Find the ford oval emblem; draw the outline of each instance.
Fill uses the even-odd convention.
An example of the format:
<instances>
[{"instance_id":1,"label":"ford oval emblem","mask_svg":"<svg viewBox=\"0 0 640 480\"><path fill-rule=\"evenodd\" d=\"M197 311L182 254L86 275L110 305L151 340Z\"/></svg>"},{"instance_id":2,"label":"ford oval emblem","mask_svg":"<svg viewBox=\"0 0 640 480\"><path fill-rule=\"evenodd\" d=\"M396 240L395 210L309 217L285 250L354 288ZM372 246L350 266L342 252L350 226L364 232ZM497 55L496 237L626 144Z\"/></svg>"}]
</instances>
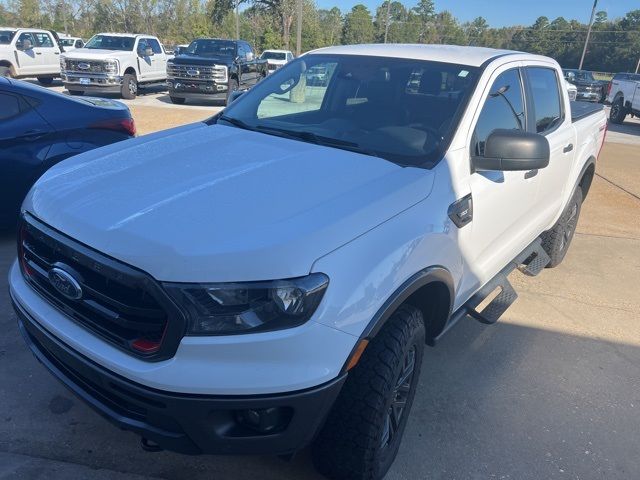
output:
<instances>
[{"instance_id":1,"label":"ford oval emblem","mask_svg":"<svg viewBox=\"0 0 640 480\"><path fill-rule=\"evenodd\" d=\"M48 279L52 286L61 294L65 297L71 300L79 300L83 294L82 289L78 281L70 274L64 270L56 267L55 267L48 271Z\"/></svg>"},{"instance_id":2,"label":"ford oval emblem","mask_svg":"<svg viewBox=\"0 0 640 480\"><path fill-rule=\"evenodd\" d=\"M187 69L186 72L189 76L196 76L200 74L199 70L193 69Z\"/></svg>"},{"instance_id":3,"label":"ford oval emblem","mask_svg":"<svg viewBox=\"0 0 640 480\"><path fill-rule=\"evenodd\" d=\"M78 63L77 68L81 70L86 70L90 69L90 64L85 62L80 62L82 63Z\"/></svg>"}]
</instances>

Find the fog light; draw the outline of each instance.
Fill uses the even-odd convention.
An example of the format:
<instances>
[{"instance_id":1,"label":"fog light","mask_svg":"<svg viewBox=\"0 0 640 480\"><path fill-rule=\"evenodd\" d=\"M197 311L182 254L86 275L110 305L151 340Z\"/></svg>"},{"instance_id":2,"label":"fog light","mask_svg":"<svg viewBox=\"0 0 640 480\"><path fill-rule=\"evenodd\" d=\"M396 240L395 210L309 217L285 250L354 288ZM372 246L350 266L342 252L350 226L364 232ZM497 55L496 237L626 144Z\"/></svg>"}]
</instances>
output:
<instances>
[{"instance_id":1,"label":"fog light","mask_svg":"<svg viewBox=\"0 0 640 480\"><path fill-rule=\"evenodd\" d=\"M241 425L262 434L269 434L278 432L284 430L288 424L291 418L291 409L287 407L272 407L264 409L253 409L241 410L236 412L236 420Z\"/></svg>"}]
</instances>

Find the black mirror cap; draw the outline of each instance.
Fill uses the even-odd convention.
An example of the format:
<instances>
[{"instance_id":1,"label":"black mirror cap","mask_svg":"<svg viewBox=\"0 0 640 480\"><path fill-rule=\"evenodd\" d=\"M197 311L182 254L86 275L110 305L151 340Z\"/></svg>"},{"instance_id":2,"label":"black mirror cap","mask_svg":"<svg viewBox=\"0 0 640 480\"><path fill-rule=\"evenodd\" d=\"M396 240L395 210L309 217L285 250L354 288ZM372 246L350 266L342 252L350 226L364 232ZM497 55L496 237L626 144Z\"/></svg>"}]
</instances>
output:
<instances>
[{"instance_id":1,"label":"black mirror cap","mask_svg":"<svg viewBox=\"0 0 640 480\"><path fill-rule=\"evenodd\" d=\"M485 143L484 156L474 158L474 167L478 170L517 171L526 171L548 167L550 156L550 148L547 138L540 134L511 129L495 129L488 137Z\"/></svg>"}]
</instances>

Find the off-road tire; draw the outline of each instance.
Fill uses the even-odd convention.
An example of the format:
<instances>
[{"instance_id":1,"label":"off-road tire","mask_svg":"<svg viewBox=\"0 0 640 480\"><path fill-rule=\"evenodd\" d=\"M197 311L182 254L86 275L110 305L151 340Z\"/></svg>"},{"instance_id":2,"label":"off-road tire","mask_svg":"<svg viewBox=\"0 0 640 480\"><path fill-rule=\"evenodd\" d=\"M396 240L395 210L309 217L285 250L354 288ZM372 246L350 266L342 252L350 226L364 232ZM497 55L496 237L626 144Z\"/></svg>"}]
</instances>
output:
<instances>
[{"instance_id":1,"label":"off-road tire","mask_svg":"<svg viewBox=\"0 0 640 480\"><path fill-rule=\"evenodd\" d=\"M85 92L80 90L68 90L68 93L72 96L83 96Z\"/></svg>"},{"instance_id":2,"label":"off-road tire","mask_svg":"<svg viewBox=\"0 0 640 480\"><path fill-rule=\"evenodd\" d=\"M227 94L225 100L225 106L229 105L230 101L229 101L231 93L239 89L239 84L237 79L233 78L229 79Z\"/></svg>"},{"instance_id":3,"label":"off-road tire","mask_svg":"<svg viewBox=\"0 0 640 480\"><path fill-rule=\"evenodd\" d=\"M37 77L37 80L40 84L45 85L47 86L52 84L54 79L51 77Z\"/></svg>"},{"instance_id":4,"label":"off-road tire","mask_svg":"<svg viewBox=\"0 0 640 480\"><path fill-rule=\"evenodd\" d=\"M542 234L542 246L551 259L546 268L552 268L560 264L563 260L568 250L575 232L581 209L583 198L581 187L577 187L561 216L552 229L547 231Z\"/></svg>"},{"instance_id":5,"label":"off-road tire","mask_svg":"<svg viewBox=\"0 0 640 480\"><path fill-rule=\"evenodd\" d=\"M396 456L415 394L425 345L425 328L422 313L412 305L401 305L378 334L371 340L357 366L349 372L345 384L312 448L313 461L318 471L332 480L379 480L385 475ZM395 429L386 429L391 420L392 404L399 408L394 399L404 400L404 407L393 424ZM407 371L407 361L412 355L413 361L412 373L407 382L401 383L402 377Z\"/></svg>"},{"instance_id":6,"label":"off-road tire","mask_svg":"<svg viewBox=\"0 0 640 480\"><path fill-rule=\"evenodd\" d=\"M173 104L181 105L184 104L186 99L185 98L170 96L170 99Z\"/></svg>"},{"instance_id":7,"label":"off-road tire","mask_svg":"<svg viewBox=\"0 0 640 480\"><path fill-rule=\"evenodd\" d=\"M609 118L612 123L617 124L622 124L626 116L626 112L623 101L622 96L614 101L611 107L610 114Z\"/></svg>"},{"instance_id":8,"label":"off-road tire","mask_svg":"<svg viewBox=\"0 0 640 480\"><path fill-rule=\"evenodd\" d=\"M138 83L135 75L128 73L123 76L123 80L121 88L121 95L123 99L132 100L136 98L138 89Z\"/></svg>"},{"instance_id":9,"label":"off-road tire","mask_svg":"<svg viewBox=\"0 0 640 480\"><path fill-rule=\"evenodd\" d=\"M6 66L0 66L0 77L6 77L11 78L12 76L11 68Z\"/></svg>"}]
</instances>

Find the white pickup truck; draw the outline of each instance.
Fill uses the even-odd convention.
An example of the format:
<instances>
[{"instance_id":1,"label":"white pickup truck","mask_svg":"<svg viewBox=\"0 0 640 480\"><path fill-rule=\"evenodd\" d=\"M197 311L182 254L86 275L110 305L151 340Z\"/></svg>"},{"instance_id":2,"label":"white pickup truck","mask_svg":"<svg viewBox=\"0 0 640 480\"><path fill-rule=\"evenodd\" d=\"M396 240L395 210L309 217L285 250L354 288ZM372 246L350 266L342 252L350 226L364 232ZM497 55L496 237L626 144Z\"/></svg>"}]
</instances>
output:
<instances>
[{"instance_id":1,"label":"white pickup truck","mask_svg":"<svg viewBox=\"0 0 640 480\"><path fill-rule=\"evenodd\" d=\"M18 258L10 271L10 290L21 330L31 351L59 379L114 424L141 434L144 449L199 453L292 454L312 442L313 461L322 473L333 479L382 479L396 456L418 384L425 344L432 345L465 315L492 325L518 297L506 276L516 268L531 276L560 263L568 251L606 132L607 121L601 105L569 103L559 64L550 58L518 52L471 47L415 45L360 45L324 48L301 56L274 72L211 119L91 151L54 166L35 185L22 206ZM326 83L310 85L305 79L310 68L326 72Z\"/></svg>"},{"instance_id":2,"label":"white pickup truck","mask_svg":"<svg viewBox=\"0 0 640 480\"><path fill-rule=\"evenodd\" d=\"M40 83L47 85L51 84L54 78L60 76L60 59L61 49L54 34L50 31L38 29L0 27L0 76L19 78L36 77Z\"/></svg>"},{"instance_id":3,"label":"white pickup truck","mask_svg":"<svg viewBox=\"0 0 640 480\"><path fill-rule=\"evenodd\" d=\"M627 115L640 117L640 74L636 73L619 73L615 74L609 85L607 97L607 102L611 104L610 117L611 122L617 124L623 123Z\"/></svg>"},{"instance_id":4,"label":"white pickup truck","mask_svg":"<svg viewBox=\"0 0 640 480\"><path fill-rule=\"evenodd\" d=\"M139 87L164 83L167 77L166 70L168 56L158 38L148 35L112 33L100 33L92 37L82 48L63 54L60 60L61 77L65 87L71 95L81 95L87 92L96 93L119 93L124 99L132 99L136 97Z\"/></svg>"}]
</instances>

